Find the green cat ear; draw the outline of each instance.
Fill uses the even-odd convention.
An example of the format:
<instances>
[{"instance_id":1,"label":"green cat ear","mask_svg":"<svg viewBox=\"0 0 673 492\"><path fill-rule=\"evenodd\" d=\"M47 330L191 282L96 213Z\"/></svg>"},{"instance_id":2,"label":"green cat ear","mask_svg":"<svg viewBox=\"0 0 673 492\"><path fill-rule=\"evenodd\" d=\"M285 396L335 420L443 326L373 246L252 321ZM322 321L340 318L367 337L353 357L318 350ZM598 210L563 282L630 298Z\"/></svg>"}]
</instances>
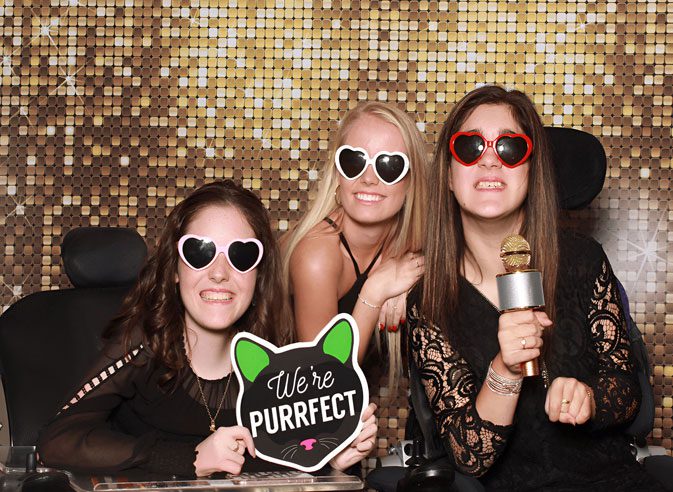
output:
<instances>
[{"instance_id":1,"label":"green cat ear","mask_svg":"<svg viewBox=\"0 0 673 492\"><path fill-rule=\"evenodd\" d=\"M324 338L322 348L324 353L334 357L344 364L350 358L353 346L353 335L351 325L345 320L341 320L330 329Z\"/></svg>"},{"instance_id":2,"label":"green cat ear","mask_svg":"<svg viewBox=\"0 0 673 492\"><path fill-rule=\"evenodd\" d=\"M235 350L235 357L236 363L244 377L250 382L254 382L261 371L268 366L270 361L269 356L265 349L253 341L246 339L240 339L236 345Z\"/></svg>"}]
</instances>

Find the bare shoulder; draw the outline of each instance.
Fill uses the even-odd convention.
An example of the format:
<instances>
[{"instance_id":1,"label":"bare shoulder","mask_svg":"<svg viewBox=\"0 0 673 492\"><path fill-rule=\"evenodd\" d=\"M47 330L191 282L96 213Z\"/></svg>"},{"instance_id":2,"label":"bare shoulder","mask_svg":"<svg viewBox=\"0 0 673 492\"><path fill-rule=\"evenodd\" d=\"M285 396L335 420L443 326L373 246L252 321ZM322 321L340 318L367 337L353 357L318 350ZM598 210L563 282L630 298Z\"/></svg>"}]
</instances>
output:
<instances>
[{"instance_id":1,"label":"bare shoulder","mask_svg":"<svg viewBox=\"0 0 673 492\"><path fill-rule=\"evenodd\" d=\"M307 274L312 275L319 274L323 275L328 274L338 274L342 267L342 255L340 251L340 240L337 232L328 223L322 222L311 229L299 242L292 253L290 261L290 269L293 277L297 274Z\"/></svg>"}]
</instances>

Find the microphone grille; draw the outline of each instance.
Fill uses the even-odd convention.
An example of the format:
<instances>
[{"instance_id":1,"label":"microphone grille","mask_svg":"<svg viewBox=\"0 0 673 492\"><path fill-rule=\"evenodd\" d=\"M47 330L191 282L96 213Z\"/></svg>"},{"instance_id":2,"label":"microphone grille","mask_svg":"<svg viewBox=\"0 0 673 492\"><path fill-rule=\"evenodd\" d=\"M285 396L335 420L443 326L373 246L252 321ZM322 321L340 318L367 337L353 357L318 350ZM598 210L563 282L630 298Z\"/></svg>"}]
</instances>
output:
<instances>
[{"instance_id":1,"label":"microphone grille","mask_svg":"<svg viewBox=\"0 0 673 492\"><path fill-rule=\"evenodd\" d=\"M501 244L500 252L500 256L507 272L512 272L525 270L529 269L531 258L530 244L521 235L513 234L504 238Z\"/></svg>"}]
</instances>

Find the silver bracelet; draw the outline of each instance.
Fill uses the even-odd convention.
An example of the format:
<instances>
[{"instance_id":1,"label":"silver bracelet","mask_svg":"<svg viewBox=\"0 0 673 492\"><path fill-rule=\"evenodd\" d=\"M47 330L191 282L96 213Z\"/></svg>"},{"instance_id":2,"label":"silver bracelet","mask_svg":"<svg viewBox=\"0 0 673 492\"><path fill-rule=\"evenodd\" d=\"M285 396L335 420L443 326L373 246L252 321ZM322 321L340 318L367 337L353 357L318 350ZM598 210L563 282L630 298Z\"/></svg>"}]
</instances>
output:
<instances>
[{"instance_id":1,"label":"silver bracelet","mask_svg":"<svg viewBox=\"0 0 673 492\"><path fill-rule=\"evenodd\" d=\"M489 365L487 374L486 383L487 386L493 393L504 396L515 396L519 394L521 390L523 378L517 379L509 379L498 374L492 367L492 361Z\"/></svg>"},{"instance_id":2,"label":"silver bracelet","mask_svg":"<svg viewBox=\"0 0 673 492\"><path fill-rule=\"evenodd\" d=\"M377 305L375 305L369 302L365 299L358 293L358 295L357 296L360 301L367 306L374 309L379 309L383 306Z\"/></svg>"}]
</instances>

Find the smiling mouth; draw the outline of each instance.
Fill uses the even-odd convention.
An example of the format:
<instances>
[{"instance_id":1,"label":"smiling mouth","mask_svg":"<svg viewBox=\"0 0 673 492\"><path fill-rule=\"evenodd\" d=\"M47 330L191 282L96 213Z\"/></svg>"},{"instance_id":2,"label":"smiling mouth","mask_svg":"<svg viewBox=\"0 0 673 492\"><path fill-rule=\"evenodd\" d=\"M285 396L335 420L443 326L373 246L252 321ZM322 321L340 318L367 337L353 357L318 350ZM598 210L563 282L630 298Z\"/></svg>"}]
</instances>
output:
<instances>
[{"instance_id":1,"label":"smiling mouth","mask_svg":"<svg viewBox=\"0 0 673 492\"><path fill-rule=\"evenodd\" d=\"M475 186L475 188L479 190L482 189L488 189L486 190L495 189L503 189L505 186L505 184L501 182L497 181L479 181Z\"/></svg>"},{"instance_id":2,"label":"smiling mouth","mask_svg":"<svg viewBox=\"0 0 673 492\"><path fill-rule=\"evenodd\" d=\"M229 301L233 299L233 295L228 292L206 292L201 294L201 298L206 301Z\"/></svg>"},{"instance_id":3,"label":"smiling mouth","mask_svg":"<svg viewBox=\"0 0 673 492\"><path fill-rule=\"evenodd\" d=\"M384 197L380 195L369 194L361 193L357 193L356 192L355 197L359 200L367 202L377 202L383 200Z\"/></svg>"}]
</instances>

